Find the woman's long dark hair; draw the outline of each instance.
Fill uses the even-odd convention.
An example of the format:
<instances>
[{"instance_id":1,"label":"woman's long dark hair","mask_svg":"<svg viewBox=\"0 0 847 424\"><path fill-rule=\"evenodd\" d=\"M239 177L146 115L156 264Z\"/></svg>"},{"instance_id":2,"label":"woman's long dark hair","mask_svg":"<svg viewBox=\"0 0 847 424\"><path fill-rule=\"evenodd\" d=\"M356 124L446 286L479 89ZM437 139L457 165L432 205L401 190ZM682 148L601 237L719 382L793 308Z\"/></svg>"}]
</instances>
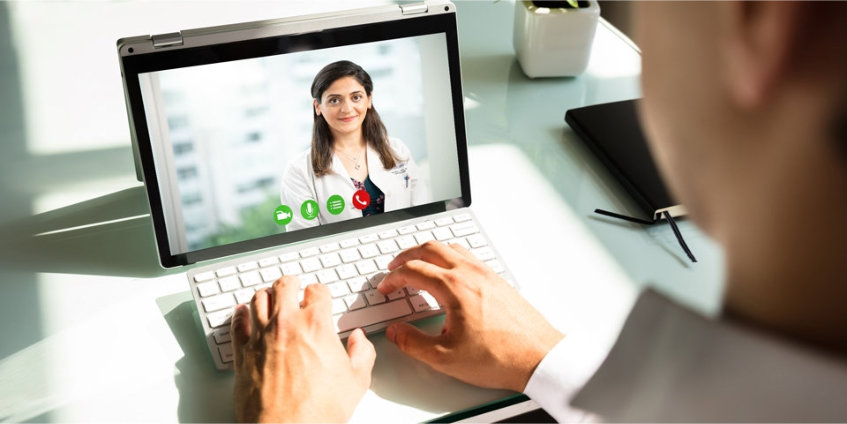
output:
<instances>
[{"instance_id":1,"label":"woman's long dark hair","mask_svg":"<svg viewBox=\"0 0 847 424\"><path fill-rule=\"evenodd\" d=\"M373 89L373 83L368 73L361 66L349 61L337 61L322 68L315 77L311 86L311 96L320 104L323 92L333 83L342 77L354 77L364 88L367 96L370 97ZM311 150L311 157L312 165L315 176L320 177L330 173L332 165L332 146L333 140L330 128L325 119L316 112L313 107L313 128ZM391 151L388 139L387 131L373 105L367 112L362 125L362 134L365 140L379 155L384 168L389 169L394 168L398 160Z\"/></svg>"}]
</instances>

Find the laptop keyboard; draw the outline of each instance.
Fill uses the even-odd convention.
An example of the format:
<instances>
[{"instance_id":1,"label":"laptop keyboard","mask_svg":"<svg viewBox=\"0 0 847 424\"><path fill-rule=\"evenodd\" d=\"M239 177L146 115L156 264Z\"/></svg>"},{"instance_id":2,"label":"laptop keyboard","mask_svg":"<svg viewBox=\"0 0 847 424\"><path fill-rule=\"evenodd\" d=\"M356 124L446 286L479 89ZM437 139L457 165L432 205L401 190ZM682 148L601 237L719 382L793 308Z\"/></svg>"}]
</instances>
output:
<instances>
[{"instance_id":1,"label":"laptop keyboard","mask_svg":"<svg viewBox=\"0 0 847 424\"><path fill-rule=\"evenodd\" d=\"M507 271L470 213L464 212L452 215L442 215L394 227L356 237L343 238L320 245L272 254L253 260L244 259L235 263L229 262L191 271L188 275L209 346L218 368L224 369L231 368L233 357L229 324L235 305L249 303L256 290L268 287L283 275L297 275L301 282L299 296L301 301L305 286L315 283L324 284L331 292L333 321L339 336L344 337L355 328L362 328L369 332L378 331L397 321L410 321L441 314L440 306L430 294L407 286L385 296L375 289L388 271L387 266L395 256L404 250L432 240L461 244L500 275Z\"/></svg>"}]
</instances>

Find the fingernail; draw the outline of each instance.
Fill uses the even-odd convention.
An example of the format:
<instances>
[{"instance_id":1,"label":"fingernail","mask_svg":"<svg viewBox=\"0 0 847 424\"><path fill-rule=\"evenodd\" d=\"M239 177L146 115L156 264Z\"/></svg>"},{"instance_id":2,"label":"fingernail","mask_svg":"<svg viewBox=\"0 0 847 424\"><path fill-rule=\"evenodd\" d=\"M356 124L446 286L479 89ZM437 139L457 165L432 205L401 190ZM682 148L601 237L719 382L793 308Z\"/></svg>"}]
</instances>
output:
<instances>
[{"instance_id":1,"label":"fingernail","mask_svg":"<svg viewBox=\"0 0 847 424\"><path fill-rule=\"evenodd\" d=\"M396 330L394 325L390 326L386 329L386 337L390 342L394 343L395 341L396 334Z\"/></svg>"}]
</instances>

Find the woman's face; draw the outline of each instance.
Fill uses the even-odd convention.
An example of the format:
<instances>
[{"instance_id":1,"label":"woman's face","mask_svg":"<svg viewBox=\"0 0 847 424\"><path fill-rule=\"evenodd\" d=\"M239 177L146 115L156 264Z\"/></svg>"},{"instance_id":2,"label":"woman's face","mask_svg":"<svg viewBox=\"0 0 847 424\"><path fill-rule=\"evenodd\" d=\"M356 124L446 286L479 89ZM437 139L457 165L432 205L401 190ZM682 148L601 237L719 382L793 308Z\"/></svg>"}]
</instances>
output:
<instances>
[{"instance_id":1,"label":"woman's face","mask_svg":"<svg viewBox=\"0 0 847 424\"><path fill-rule=\"evenodd\" d=\"M314 104L316 114L322 116L330 127L333 134L348 134L360 131L367 112L371 105L371 98L367 95L364 87L354 77L343 77L333 82L323 93L319 102L315 99Z\"/></svg>"}]
</instances>

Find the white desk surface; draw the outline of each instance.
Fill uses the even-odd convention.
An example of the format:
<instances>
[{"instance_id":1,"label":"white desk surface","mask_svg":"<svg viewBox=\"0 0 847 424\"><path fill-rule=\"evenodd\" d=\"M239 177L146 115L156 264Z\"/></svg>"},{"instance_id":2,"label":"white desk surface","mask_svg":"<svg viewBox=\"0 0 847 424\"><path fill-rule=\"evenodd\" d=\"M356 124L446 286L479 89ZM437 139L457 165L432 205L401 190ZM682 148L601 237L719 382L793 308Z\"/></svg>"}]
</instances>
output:
<instances>
[{"instance_id":1,"label":"white desk surface","mask_svg":"<svg viewBox=\"0 0 847 424\"><path fill-rule=\"evenodd\" d=\"M310 6L306 3L251 3L253 8L228 3L176 5L154 28L144 27L154 21L125 17L140 11L150 14L169 5L128 3L0 4L0 91L3 99L0 132L0 421L232 421L232 373L215 371L199 328L183 272L165 272L158 267L142 188L135 182L121 92L113 46L118 36L187 27L281 15ZM592 215L593 208L626 211L633 207L618 186L563 122L567 108L639 97L640 55L605 23L599 27L588 72L579 77L532 81L522 75L510 45L513 2L458 3L474 211L523 289L523 294L565 333L584 333L610 345L639 289L648 284L708 314L719 308L722 261L720 249L687 221L679 225L699 262L690 264L667 226L645 228ZM354 416L353 421L423 421L507 396L508 392L477 389L436 373L400 354L382 335L371 336L378 353L373 385ZM67 73L58 64L65 50L44 32L47 25L66 29L70 39L94 38ZM117 125L94 126L102 116L115 116L124 121ZM74 86L80 85L96 95L80 99ZM111 67L107 79L95 64ZM73 12L78 20L62 18ZM70 107L72 119L62 118Z\"/></svg>"}]
</instances>

